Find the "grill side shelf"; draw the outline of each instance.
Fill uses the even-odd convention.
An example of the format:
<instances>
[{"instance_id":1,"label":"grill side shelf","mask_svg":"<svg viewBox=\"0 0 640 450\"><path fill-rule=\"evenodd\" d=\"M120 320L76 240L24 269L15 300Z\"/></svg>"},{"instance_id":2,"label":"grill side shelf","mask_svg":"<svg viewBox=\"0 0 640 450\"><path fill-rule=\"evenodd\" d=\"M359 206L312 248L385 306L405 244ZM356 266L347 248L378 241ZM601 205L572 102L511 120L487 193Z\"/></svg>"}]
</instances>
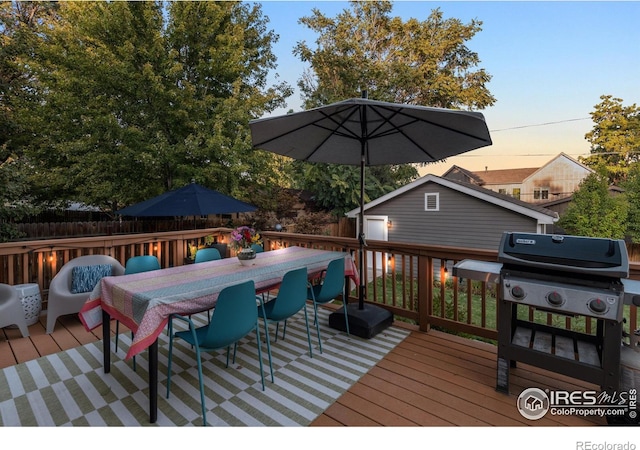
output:
<instances>
[{"instance_id":1,"label":"grill side shelf","mask_svg":"<svg viewBox=\"0 0 640 450\"><path fill-rule=\"evenodd\" d=\"M624 304L629 305L634 305L640 308L640 281L625 279L621 279L624 287Z\"/></svg>"},{"instance_id":2,"label":"grill side shelf","mask_svg":"<svg viewBox=\"0 0 640 450\"><path fill-rule=\"evenodd\" d=\"M465 259L455 264L452 271L453 275L459 278L463 278L480 281L496 283L500 283L500 272L502 268L502 264L493 262Z\"/></svg>"}]
</instances>

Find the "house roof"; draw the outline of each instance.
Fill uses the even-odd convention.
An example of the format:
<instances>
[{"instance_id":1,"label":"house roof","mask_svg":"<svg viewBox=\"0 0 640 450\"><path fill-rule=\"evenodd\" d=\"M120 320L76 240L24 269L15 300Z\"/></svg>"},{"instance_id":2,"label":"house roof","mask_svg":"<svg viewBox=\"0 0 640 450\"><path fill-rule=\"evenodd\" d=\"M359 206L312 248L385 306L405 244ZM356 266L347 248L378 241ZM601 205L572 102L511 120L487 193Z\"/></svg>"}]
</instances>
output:
<instances>
[{"instance_id":1,"label":"house roof","mask_svg":"<svg viewBox=\"0 0 640 450\"><path fill-rule=\"evenodd\" d=\"M482 179L477 175L473 172L456 165L454 165L441 176L443 178L447 178L456 180L460 180L459 175L460 175L474 181L477 184L482 184Z\"/></svg>"},{"instance_id":2,"label":"house roof","mask_svg":"<svg viewBox=\"0 0 640 450\"><path fill-rule=\"evenodd\" d=\"M552 224L558 220L558 214L554 211L548 209L535 204L528 203L512 197L489 190L475 184L442 178L432 174L428 174L419 179L364 205L365 215L367 210L374 207L391 200L396 197L430 182L435 183L481 200L537 220L541 224ZM358 216L360 212L360 208L356 208L346 213L346 216L353 218Z\"/></svg>"},{"instance_id":3,"label":"house roof","mask_svg":"<svg viewBox=\"0 0 640 450\"><path fill-rule=\"evenodd\" d=\"M593 170L566 154L562 152L540 167L536 168L521 168L477 171L473 172L465 171L472 174L477 179L482 180L477 184L484 185L493 185L516 184L524 183L526 179L550 165L555 161L562 158L567 160L574 164L579 166L592 173ZM465 170L457 167L457 173ZM445 175L455 169L452 167Z\"/></svg>"},{"instance_id":4,"label":"house roof","mask_svg":"<svg viewBox=\"0 0 640 450\"><path fill-rule=\"evenodd\" d=\"M472 172L474 175L482 180L482 184L488 184L492 185L501 184L519 184L534 173L540 169L538 168L518 168L514 169L486 170L484 171Z\"/></svg>"}]
</instances>

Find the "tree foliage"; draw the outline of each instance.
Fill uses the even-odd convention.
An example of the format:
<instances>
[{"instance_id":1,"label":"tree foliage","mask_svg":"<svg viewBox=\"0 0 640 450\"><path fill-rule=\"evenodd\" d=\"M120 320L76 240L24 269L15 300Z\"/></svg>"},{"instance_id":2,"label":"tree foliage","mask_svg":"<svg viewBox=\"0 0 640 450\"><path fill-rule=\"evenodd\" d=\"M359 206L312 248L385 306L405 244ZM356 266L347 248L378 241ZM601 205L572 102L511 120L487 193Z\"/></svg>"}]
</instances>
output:
<instances>
[{"instance_id":1,"label":"tree foliage","mask_svg":"<svg viewBox=\"0 0 640 450\"><path fill-rule=\"evenodd\" d=\"M22 217L31 212L35 212L28 203L29 195L27 191L27 185L24 179L24 175L25 171L20 167L21 162L10 156L0 162L0 243L21 237L15 225Z\"/></svg>"},{"instance_id":2,"label":"tree foliage","mask_svg":"<svg viewBox=\"0 0 640 450\"><path fill-rule=\"evenodd\" d=\"M310 66L298 84L306 99L305 107L314 107L359 95L361 90L367 90L371 98L384 101L448 108L483 108L491 105L496 101L485 86L491 78L484 69L473 70L480 62L479 56L465 45L481 28L482 23L474 19L467 25L456 19L444 19L440 9L432 10L426 20L422 21L412 18L404 22L398 17L391 17L392 3L385 1L352 1L349 8L331 19L315 8L311 16L301 18L300 22L319 34L315 50L304 41L297 44L294 53ZM416 5L416 14L420 13L421 5Z\"/></svg>"},{"instance_id":3,"label":"tree foliage","mask_svg":"<svg viewBox=\"0 0 640 450\"><path fill-rule=\"evenodd\" d=\"M270 48L278 37L268 27L259 5L234 2L147 2L60 2L57 21L38 29L39 42L30 63L38 83L39 105L30 111L29 126L32 134L28 155L35 169L32 180L34 191L43 198L73 199L112 210L181 186L193 179L228 194L246 199L248 187L269 178L271 170L269 157L251 150L248 121L282 105L292 89L284 83L267 86L267 72L275 67L275 57Z\"/></svg>"},{"instance_id":4,"label":"tree foliage","mask_svg":"<svg viewBox=\"0 0 640 450\"><path fill-rule=\"evenodd\" d=\"M339 216L358 206L360 202L360 167L329 164L313 164L296 161L292 164L297 168L296 177L302 188L314 193L316 202L319 206L332 211ZM416 179L416 169L411 165L397 165L395 166L377 166L367 167L365 171L365 191L364 202L368 202L394 190Z\"/></svg>"},{"instance_id":5,"label":"tree foliage","mask_svg":"<svg viewBox=\"0 0 640 450\"><path fill-rule=\"evenodd\" d=\"M609 184L606 176L594 172L587 176L582 182L573 196L573 201L557 223L568 233L573 235L620 239L625 237L627 229L628 204L624 195L612 196L609 192Z\"/></svg>"},{"instance_id":6,"label":"tree foliage","mask_svg":"<svg viewBox=\"0 0 640 450\"><path fill-rule=\"evenodd\" d=\"M0 5L0 242L20 237L14 224L27 214L36 212L32 205L28 181L26 176L31 170L24 157L24 148L30 137L26 132L21 119L24 112L29 110L36 98L33 94L33 80L24 63L26 56L34 52L34 30L40 25L49 21L55 14L57 6L54 2L31 2L27 3L2 1Z\"/></svg>"},{"instance_id":7,"label":"tree foliage","mask_svg":"<svg viewBox=\"0 0 640 450\"><path fill-rule=\"evenodd\" d=\"M315 8L310 16L301 18L300 22L318 34L315 47L303 41L296 45L293 53L309 66L298 83L304 98L304 107L310 108L362 95L361 90L366 90L370 99L401 103L450 108L482 108L492 105L495 100L486 87L491 78L485 70L476 68L480 61L479 56L465 45L481 28L481 22L474 20L467 25L456 19L444 19L441 10L433 10L425 21L411 18L405 22L401 18L392 16L392 3L385 1L351 1L350 7L331 19ZM300 174L297 181L305 188L315 192L319 203L340 213L356 207L359 202L359 168L322 164L307 165L294 172ZM418 174L415 165L401 166L385 166L367 170L366 183L367 200L387 193L416 178ZM421 6L416 5L416 14L420 13Z\"/></svg>"},{"instance_id":8,"label":"tree foliage","mask_svg":"<svg viewBox=\"0 0 640 450\"><path fill-rule=\"evenodd\" d=\"M0 146L6 154L0 154L0 162L7 160L7 154L11 154L15 157L21 156L23 147L28 137L24 132L20 119L20 111L30 106L29 101L33 100L34 81L25 60L27 56L33 53L35 44L34 36L37 28L46 23L50 23L57 10L57 4L53 2L18 2L0 1Z\"/></svg>"},{"instance_id":9,"label":"tree foliage","mask_svg":"<svg viewBox=\"0 0 640 450\"><path fill-rule=\"evenodd\" d=\"M632 165L625 180L621 185L624 190L624 197L628 206L628 213L626 223L626 236L634 243L640 243L640 162Z\"/></svg>"},{"instance_id":10,"label":"tree foliage","mask_svg":"<svg viewBox=\"0 0 640 450\"><path fill-rule=\"evenodd\" d=\"M610 95L603 95L599 104L595 105L595 109L591 114L594 124L593 129L584 136L591 144L591 155L581 160L585 165L605 171L610 183L617 184L624 181L631 167L640 162L640 108L634 104L629 106L623 106L623 99L615 98Z\"/></svg>"}]
</instances>

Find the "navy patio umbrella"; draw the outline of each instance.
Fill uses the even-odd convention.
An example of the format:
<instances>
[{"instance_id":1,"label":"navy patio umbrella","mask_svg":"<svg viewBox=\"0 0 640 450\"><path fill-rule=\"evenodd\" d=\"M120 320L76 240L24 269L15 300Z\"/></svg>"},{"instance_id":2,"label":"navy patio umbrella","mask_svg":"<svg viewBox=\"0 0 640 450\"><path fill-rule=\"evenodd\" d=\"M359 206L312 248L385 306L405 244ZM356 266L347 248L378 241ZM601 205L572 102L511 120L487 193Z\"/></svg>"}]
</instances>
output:
<instances>
[{"instance_id":1,"label":"navy patio umbrella","mask_svg":"<svg viewBox=\"0 0 640 450\"><path fill-rule=\"evenodd\" d=\"M125 216L142 217L193 216L215 214L226 214L255 211L257 207L192 182L181 188L166 192L160 195L117 211L115 212Z\"/></svg>"}]
</instances>

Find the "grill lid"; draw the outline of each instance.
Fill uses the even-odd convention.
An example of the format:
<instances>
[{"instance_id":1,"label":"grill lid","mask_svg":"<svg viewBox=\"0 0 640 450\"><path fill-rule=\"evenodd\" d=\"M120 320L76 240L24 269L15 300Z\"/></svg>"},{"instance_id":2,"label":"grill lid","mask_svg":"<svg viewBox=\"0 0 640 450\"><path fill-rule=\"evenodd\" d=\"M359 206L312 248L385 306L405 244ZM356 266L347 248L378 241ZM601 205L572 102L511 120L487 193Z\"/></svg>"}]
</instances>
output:
<instances>
[{"instance_id":1,"label":"grill lid","mask_svg":"<svg viewBox=\"0 0 640 450\"><path fill-rule=\"evenodd\" d=\"M509 266L518 266L522 268L552 269L560 271L617 278L627 278L629 273L629 266L626 248L623 240L563 235L553 235L513 232L505 232L502 237L497 261Z\"/></svg>"}]
</instances>

